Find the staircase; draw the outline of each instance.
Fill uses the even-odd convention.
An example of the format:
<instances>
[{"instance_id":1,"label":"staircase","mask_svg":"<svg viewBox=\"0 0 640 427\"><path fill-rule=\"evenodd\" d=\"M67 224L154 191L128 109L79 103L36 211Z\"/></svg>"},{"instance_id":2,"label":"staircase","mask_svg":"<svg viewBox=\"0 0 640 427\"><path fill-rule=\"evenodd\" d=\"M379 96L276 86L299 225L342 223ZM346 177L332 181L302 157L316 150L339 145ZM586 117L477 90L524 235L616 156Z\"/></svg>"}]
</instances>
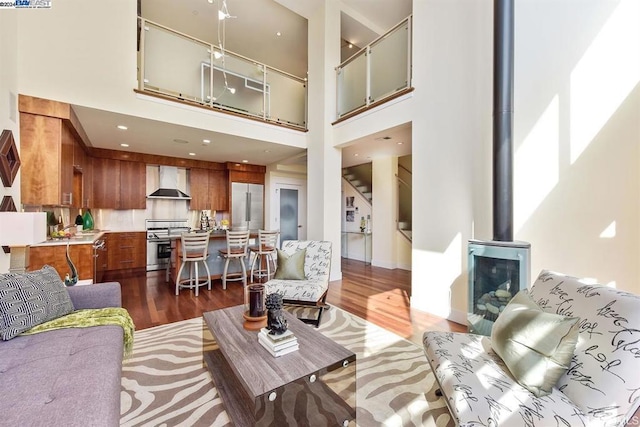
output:
<instances>
[{"instance_id":1,"label":"staircase","mask_svg":"<svg viewBox=\"0 0 640 427\"><path fill-rule=\"evenodd\" d=\"M349 182L371 205L372 201L372 167L371 163L345 168L342 171L343 178Z\"/></svg>"},{"instance_id":2,"label":"staircase","mask_svg":"<svg viewBox=\"0 0 640 427\"><path fill-rule=\"evenodd\" d=\"M412 241L412 173L408 168L402 165L402 163L411 165L411 160L410 155L399 159L398 170L396 177L398 184L397 230L410 241ZM343 168L342 173L343 178L349 182L369 203L372 203L372 163Z\"/></svg>"}]
</instances>

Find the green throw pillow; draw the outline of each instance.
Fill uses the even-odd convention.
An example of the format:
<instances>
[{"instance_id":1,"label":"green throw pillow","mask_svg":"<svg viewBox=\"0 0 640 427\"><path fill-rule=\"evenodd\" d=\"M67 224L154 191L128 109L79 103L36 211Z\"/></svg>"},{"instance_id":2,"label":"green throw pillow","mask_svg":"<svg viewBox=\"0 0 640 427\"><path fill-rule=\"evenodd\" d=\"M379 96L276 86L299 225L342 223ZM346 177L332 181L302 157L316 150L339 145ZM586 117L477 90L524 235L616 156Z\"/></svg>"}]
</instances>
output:
<instances>
[{"instance_id":1,"label":"green throw pillow","mask_svg":"<svg viewBox=\"0 0 640 427\"><path fill-rule=\"evenodd\" d=\"M500 356L517 382L538 397L549 394L561 376L567 371L578 340L578 325L579 318L563 316L545 312L537 306L526 291L520 291L509 303L493 325L491 337L493 350Z\"/></svg>"},{"instance_id":2,"label":"green throw pillow","mask_svg":"<svg viewBox=\"0 0 640 427\"><path fill-rule=\"evenodd\" d=\"M282 280L304 280L306 279L304 271L304 262L306 254L306 249L299 250L290 255L283 251L277 249L277 267L274 278Z\"/></svg>"}]
</instances>

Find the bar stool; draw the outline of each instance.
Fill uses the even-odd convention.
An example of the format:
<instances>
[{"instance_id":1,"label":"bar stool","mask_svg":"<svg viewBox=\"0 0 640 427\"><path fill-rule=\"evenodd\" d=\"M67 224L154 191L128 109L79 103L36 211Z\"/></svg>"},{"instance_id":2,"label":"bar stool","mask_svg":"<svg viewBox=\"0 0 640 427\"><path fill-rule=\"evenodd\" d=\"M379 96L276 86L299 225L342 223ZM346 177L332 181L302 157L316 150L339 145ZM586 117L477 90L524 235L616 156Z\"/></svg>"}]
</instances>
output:
<instances>
[{"instance_id":1,"label":"bar stool","mask_svg":"<svg viewBox=\"0 0 640 427\"><path fill-rule=\"evenodd\" d=\"M227 248L219 250L220 255L225 259L225 263L222 278L223 289L226 289L226 282L240 280L243 282L243 286L246 290L247 283L245 259L247 257L248 253L247 249L249 237L249 230L227 230L226 237ZM229 273L228 268L231 260L235 260L240 263L241 271Z\"/></svg>"},{"instance_id":2,"label":"bar stool","mask_svg":"<svg viewBox=\"0 0 640 427\"><path fill-rule=\"evenodd\" d=\"M180 256L182 261L176 279L176 295L179 295L180 289L195 289L195 296L198 297L198 291L200 286L207 285L209 290L211 290L211 275L206 261L208 256L208 249L210 232L199 232L195 233L183 233L181 236L181 242L182 250ZM206 280L201 282L199 275L198 266L199 261L203 263L207 274ZM184 268L189 263L189 280L181 280L181 275ZM194 273L195 268L195 277Z\"/></svg>"},{"instance_id":3,"label":"bar stool","mask_svg":"<svg viewBox=\"0 0 640 427\"><path fill-rule=\"evenodd\" d=\"M267 277L267 282L271 277L271 273L275 274L276 266L275 258L277 242L280 231L260 230L258 232L258 245L249 248L250 253L255 255L251 263L251 270L250 275L252 284L254 280L254 274L261 281L262 277ZM262 267L263 257L266 264L266 268ZM253 270L257 262L258 266L257 270ZM273 270L271 269L271 265L273 265Z\"/></svg>"}]
</instances>

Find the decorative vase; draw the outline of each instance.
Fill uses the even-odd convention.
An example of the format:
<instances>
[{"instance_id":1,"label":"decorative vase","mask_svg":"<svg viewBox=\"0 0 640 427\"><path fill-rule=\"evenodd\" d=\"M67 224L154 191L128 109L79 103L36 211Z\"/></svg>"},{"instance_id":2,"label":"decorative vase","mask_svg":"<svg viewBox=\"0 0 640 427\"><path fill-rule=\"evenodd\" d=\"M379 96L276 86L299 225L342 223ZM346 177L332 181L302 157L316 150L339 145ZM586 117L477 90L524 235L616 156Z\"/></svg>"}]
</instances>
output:
<instances>
[{"instance_id":1,"label":"decorative vase","mask_svg":"<svg viewBox=\"0 0 640 427\"><path fill-rule=\"evenodd\" d=\"M83 229L86 230L92 230L94 227L94 221L89 209L87 209L84 214L83 217Z\"/></svg>"},{"instance_id":2,"label":"decorative vase","mask_svg":"<svg viewBox=\"0 0 640 427\"><path fill-rule=\"evenodd\" d=\"M264 285L260 284L252 284L246 287L245 302L244 319L243 327L248 330L259 330L265 327L267 318L265 311L264 298Z\"/></svg>"},{"instance_id":3,"label":"decorative vase","mask_svg":"<svg viewBox=\"0 0 640 427\"><path fill-rule=\"evenodd\" d=\"M68 241L66 251L66 259L70 269L70 273L67 274L65 278L65 286L71 286L75 285L78 281L78 274L77 270L70 257L69 249L70 245Z\"/></svg>"}]
</instances>

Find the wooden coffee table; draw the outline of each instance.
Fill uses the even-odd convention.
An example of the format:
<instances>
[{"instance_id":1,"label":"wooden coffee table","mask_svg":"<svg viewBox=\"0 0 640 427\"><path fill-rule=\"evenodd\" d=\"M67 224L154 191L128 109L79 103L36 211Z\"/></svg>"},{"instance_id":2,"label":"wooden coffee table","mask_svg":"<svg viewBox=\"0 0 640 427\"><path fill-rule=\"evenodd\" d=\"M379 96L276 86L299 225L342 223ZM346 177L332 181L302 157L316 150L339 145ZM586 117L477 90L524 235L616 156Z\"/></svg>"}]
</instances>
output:
<instances>
[{"instance_id":1,"label":"wooden coffee table","mask_svg":"<svg viewBox=\"0 0 640 427\"><path fill-rule=\"evenodd\" d=\"M355 391L356 355L299 320L291 314L284 311L290 329L298 339L300 350L275 358L259 344L256 332L243 329L243 305L204 313L203 317L218 346L215 350L204 352L204 358L211 373L217 390L221 396L227 412L236 426L335 425L341 426L355 425Z\"/></svg>"}]
</instances>

